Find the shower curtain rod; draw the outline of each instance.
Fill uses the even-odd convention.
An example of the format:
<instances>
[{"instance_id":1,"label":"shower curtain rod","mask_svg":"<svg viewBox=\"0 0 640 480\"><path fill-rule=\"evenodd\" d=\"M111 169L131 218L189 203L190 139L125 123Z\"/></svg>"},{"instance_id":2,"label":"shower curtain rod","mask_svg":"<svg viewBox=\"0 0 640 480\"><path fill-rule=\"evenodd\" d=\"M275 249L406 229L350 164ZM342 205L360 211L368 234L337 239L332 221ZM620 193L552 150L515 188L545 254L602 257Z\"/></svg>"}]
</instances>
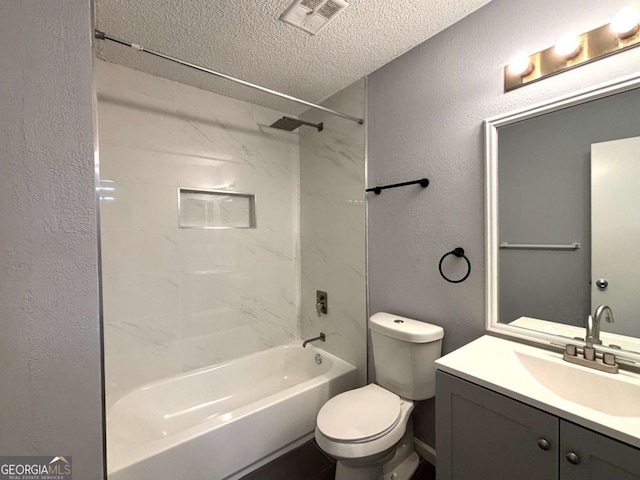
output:
<instances>
[{"instance_id":1,"label":"shower curtain rod","mask_svg":"<svg viewBox=\"0 0 640 480\"><path fill-rule=\"evenodd\" d=\"M95 38L120 44L151 55L171 61L175 63L225 79L273 95L326 112L357 123L361 125L364 124L364 119L356 117L337 111L288 95L245 81L235 77L175 58L165 54L150 50L140 45L114 37L99 30L95 30Z\"/></svg>"}]
</instances>

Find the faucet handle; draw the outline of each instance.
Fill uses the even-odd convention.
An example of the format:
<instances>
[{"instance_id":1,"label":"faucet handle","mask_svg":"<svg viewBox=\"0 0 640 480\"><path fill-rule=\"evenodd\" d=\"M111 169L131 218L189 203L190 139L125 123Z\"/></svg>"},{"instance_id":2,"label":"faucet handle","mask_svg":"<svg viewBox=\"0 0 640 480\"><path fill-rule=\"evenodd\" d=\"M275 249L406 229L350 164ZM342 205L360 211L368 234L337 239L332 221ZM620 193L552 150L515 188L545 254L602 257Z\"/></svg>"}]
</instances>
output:
<instances>
[{"instance_id":1,"label":"faucet handle","mask_svg":"<svg viewBox=\"0 0 640 480\"><path fill-rule=\"evenodd\" d=\"M616 358L614 354L605 352L603 354L603 363L606 365L616 365Z\"/></svg>"},{"instance_id":2,"label":"faucet handle","mask_svg":"<svg viewBox=\"0 0 640 480\"><path fill-rule=\"evenodd\" d=\"M318 290L316 293L316 298L317 302L316 305L316 309L319 315L328 313L328 293Z\"/></svg>"},{"instance_id":3,"label":"faucet handle","mask_svg":"<svg viewBox=\"0 0 640 480\"><path fill-rule=\"evenodd\" d=\"M565 351L566 355L572 356L576 356L577 354L577 346L572 344L566 344Z\"/></svg>"}]
</instances>

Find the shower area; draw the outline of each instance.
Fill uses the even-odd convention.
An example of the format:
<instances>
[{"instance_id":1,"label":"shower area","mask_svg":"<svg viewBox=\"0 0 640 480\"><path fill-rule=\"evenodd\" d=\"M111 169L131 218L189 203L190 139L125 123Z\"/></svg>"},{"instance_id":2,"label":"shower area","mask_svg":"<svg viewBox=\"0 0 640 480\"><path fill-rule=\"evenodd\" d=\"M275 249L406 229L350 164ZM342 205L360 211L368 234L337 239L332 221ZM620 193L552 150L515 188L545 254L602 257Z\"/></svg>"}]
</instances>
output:
<instances>
[{"instance_id":1,"label":"shower area","mask_svg":"<svg viewBox=\"0 0 640 480\"><path fill-rule=\"evenodd\" d=\"M100 223L109 478L113 480L169 478L194 479L239 478L274 457L312 437L317 410L330 396L366 383L365 160L365 126L319 108L278 111L172 81L101 60L96 60L95 79L98 105ZM347 112L357 118L365 115L366 81L362 79L321 103L325 109ZM317 311L318 290L328 293L327 314ZM326 337L302 349L302 341L322 334Z\"/></svg>"}]
</instances>

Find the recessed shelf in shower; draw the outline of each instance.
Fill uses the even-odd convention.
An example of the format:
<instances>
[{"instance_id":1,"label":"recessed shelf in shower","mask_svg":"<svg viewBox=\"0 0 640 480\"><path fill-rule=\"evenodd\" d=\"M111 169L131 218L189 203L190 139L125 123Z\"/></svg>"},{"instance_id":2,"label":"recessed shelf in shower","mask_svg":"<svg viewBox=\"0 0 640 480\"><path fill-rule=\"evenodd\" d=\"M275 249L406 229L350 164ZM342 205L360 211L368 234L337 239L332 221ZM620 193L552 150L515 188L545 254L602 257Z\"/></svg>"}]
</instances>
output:
<instances>
[{"instance_id":1,"label":"recessed shelf in shower","mask_svg":"<svg viewBox=\"0 0 640 480\"><path fill-rule=\"evenodd\" d=\"M256 200L254 194L245 194L234 192L199 189L193 189L179 188L178 208L179 228L227 229L235 228L239 229L256 228Z\"/></svg>"}]
</instances>

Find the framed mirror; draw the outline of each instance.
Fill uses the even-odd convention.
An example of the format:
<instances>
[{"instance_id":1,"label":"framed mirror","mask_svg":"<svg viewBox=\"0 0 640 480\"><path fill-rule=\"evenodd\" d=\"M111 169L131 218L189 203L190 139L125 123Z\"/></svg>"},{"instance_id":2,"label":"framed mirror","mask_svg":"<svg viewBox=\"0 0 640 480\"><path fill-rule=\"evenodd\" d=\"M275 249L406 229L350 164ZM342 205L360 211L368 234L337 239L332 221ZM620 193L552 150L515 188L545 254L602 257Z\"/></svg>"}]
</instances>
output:
<instances>
[{"instance_id":1,"label":"framed mirror","mask_svg":"<svg viewBox=\"0 0 640 480\"><path fill-rule=\"evenodd\" d=\"M601 305L611 306L615 323L601 323L601 349L640 363L640 255L637 251L640 242L640 73L486 120L486 184L487 282L486 322L488 331L541 343L563 346L568 342L583 344L587 318Z\"/></svg>"}]
</instances>

